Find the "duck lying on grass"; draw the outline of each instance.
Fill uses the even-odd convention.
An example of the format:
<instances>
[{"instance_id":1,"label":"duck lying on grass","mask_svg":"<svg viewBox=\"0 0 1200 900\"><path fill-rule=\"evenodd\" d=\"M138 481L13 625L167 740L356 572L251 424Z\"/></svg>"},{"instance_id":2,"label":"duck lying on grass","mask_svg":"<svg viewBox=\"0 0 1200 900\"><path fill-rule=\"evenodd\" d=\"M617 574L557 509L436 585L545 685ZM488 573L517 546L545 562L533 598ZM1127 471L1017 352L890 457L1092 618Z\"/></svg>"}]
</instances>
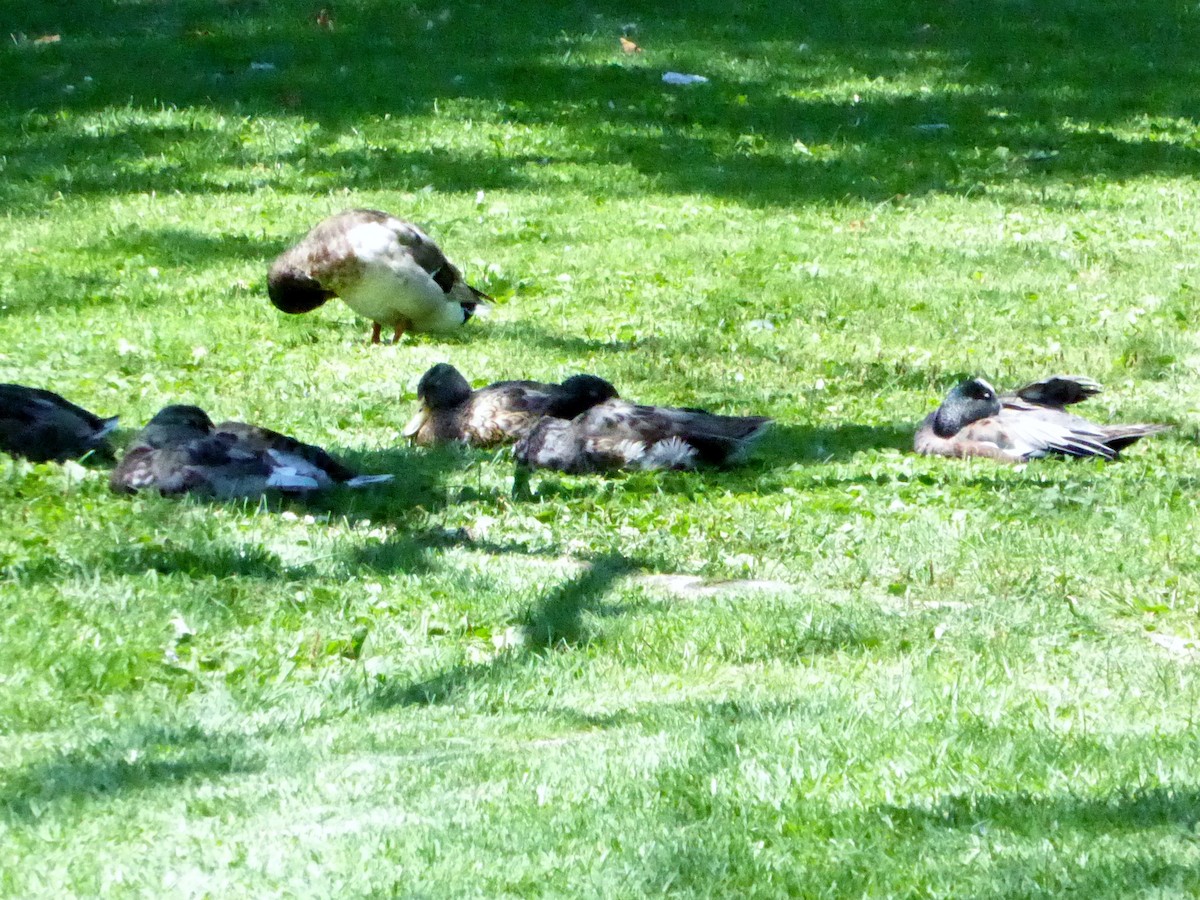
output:
<instances>
[{"instance_id":1,"label":"duck lying on grass","mask_svg":"<svg viewBox=\"0 0 1200 900\"><path fill-rule=\"evenodd\" d=\"M90 452L109 453L106 437L118 426L118 417L102 418L70 402L52 391L15 384L0 384L0 450L35 462L56 461L80 457Z\"/></svg>"},{"instance_id":2,"label":"duck lying on grass","mask_svg":"<svg viewBox=\"0 0 1200 900\"><path fill-rule=\"evenodd\" d=\"M158 412L141 432L111 475L110 488L119 493L132 493L151 488L166 496L193 492L222 498L254 496L272 489L289 492L304 492L341 484L357 487L391 480L392 475L358 475L322 449L268 429L239 422L225 422L215 426L202 408L186 405L169 405Z\"/></svg>"},{"instance_id":3,"label":"duck lying on grass","mask_svg":"<svg viewBox=\"0 0 1200 900\"><path fill-rule=\"evenodd\" d=\"M723 416L692 408L674 408L637 405L618 399L609 399L571 420L543 418L529 434L517 444L514 453L517 462L524 467L552 469L568 473L583 473L617 469L691 469L701 463L722 466L741 461L772 420L754 416Z\"/></svg>"},{"instance_id":4,"label":"duck lying on grass","mask_svg":"<svg viewBox=\"0 0 1200 900\"><path fill-rule=\"evenodd\" d=\"M417 393L421 408L404 429L404 435L425 446L448 442L462 442L473 446L486 447L518 440L527 435L544 416L570 420L600 402L619 396L610 382L592 375L575 375L558 384L524 380L498 382L473 391L464 376L450 364L440 363L428 369L418 384Z\"/></svg>"},{"instance_id":5,"label":"duck lying on grass","mask_svg":"<svg viewBox=\"0 0 1200 900\"><path fill-rule=\"evenodd\" d=\"M954 457L977 456L1016 463L1053 454L1081 457L1092 455L1114 460L1120 451L1141 438L1167 430L1169 426L1157 424L1099 425L1064 410L1066 406L1084 401L1102 390L1096 382L1079 376L1053 376L1000 396L988 382L978 378L965 381L952 389L941 405L924 420L915 435L914 448L920 454Z\"/></svg>"},{"instance_id":6,"label":"duck lying on grass","mask_svg":"<svg viewBox=\"0 0 1200 900\"><path fill-rule=\"evenodd\" d=\"M431 238L415 225L376 210L352 209L323 220L273 262L268 275L268 292L272 303L285 313L300 314L316 309L332 297L339 296L356 312L374 321L371 343L379 343L383 325L394 329L394 341L406 332L446 332L456 330L471 318L480 302L492 298L465 283L458 269L452 265Z\"/></svg>"}]
</instances>

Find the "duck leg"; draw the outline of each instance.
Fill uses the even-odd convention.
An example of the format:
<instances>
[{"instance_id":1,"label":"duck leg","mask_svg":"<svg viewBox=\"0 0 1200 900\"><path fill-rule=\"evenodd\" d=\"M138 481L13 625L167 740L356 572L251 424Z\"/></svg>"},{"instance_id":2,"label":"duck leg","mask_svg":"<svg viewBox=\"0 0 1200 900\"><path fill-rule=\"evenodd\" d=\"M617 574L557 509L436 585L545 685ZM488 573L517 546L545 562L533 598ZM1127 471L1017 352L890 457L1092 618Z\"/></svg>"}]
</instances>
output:
<instances>
[{"instance_id":1,"label":"duck leg","mask_svg":"<svg viewBox=\"0 0 1200 900\"><path fill-rule=\"evenodd\" d=\"M380 322L374 322L370 342L372 344L379 344L381 341L381 331L382 327Z\"/></svg>"},{"instance_id":2,"label":"duck leg","mask_svg":"<svg viewBox=\"0 0 1200 900\"><path fill-rule=\"evenodd\" d=\"M398 343L401 337L411 326L411 322L407 319L403 319L395 326L393 338L393 343Z\"/></svg>"}]
</instances>

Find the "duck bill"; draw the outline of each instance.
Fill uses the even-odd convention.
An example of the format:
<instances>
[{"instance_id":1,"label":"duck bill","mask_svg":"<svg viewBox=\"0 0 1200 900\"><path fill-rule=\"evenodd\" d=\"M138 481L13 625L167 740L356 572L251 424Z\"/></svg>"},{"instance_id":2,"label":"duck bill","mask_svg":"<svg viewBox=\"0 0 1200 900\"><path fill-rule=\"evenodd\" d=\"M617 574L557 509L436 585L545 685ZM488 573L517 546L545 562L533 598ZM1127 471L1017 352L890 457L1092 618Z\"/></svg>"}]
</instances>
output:
<instances>
[{"instance_id":1,"label":"duck bill","mask_svg":"<svg viewBox=\"0 0 1200 900\"><path fill-rule=\"evenodd\" d=\"M406 438L414 438L424 424L428 421L430 414L429 408L423 405L418 411L409 421L402 431L402 436Z\"/></svg>"}]
</instances>

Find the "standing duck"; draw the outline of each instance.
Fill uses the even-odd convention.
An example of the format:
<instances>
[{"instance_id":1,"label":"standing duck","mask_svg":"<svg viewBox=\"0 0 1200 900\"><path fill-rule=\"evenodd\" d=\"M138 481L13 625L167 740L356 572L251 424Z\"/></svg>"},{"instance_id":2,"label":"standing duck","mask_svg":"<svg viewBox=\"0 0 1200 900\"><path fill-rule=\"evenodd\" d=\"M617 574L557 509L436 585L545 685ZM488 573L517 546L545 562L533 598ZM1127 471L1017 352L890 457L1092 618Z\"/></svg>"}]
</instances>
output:
<instances>
[{"instance_id":1,"label":"standing duck","mask_svg":"<svg viewBox=\"0 0 1200 900\"><path fill-rule=\"evenodd\" d=\"M941 405L924 420L915 435L914 448L920 454L953 457L977 456L1015 463L1054 454L1077 457L1096 456L1114 460L1120 451L1141 438L1167 430L1169 426L1157 424L1100 425L1066 411L1065 407L1085 400L1102 390L1097 382L1078 376L1053 376L1000 396L988 382L978 377L962 382L951 390Z\"/></svg>"},{"instance_id":2,"label":"standing duck","mask_svg":"<svg viewBox=\"0 0 1200 900\"><path fill-rule=\"evenodd\" d=\"M697 409L643 406L611 398L572 420L545 418L515 447L514 454L519 464L528 468L546 468L574 474L617 469L691 469L701 463L722 466L741 461L771 422L770 418L754 416L724 416Z\"/></svg>"},{"instance_id":3,"label":"standing duck","mask_svg":"<svg viewBox=\"0 0 1200 900\"><path fill-rule=\"evenodd\" d=\"M574 375L557 385L526 380L497 382L473 391L464 376L452 365L440 363L430 368L422 377L416 389L421 408L404 429L404 435L425 446L448 442L462 442L473 446L484 447L516 441L526 436L544 416L570 420L595 405L618 396L614 387L603 379L590 375Z\"/></svg>"},{"instance_id":4,"label":"standing duck","mask_svg":"<svg viewBox=\"0 0 1200 900\"><path fill-rule=\"evenodd\" d=\"M107 436L118 426L118 417L102 418L68 401L57 393L16 384L0 384L0 450L15 456L21 456L35 462L56 461L80 457L90 452L108 453Z\"/></svg>"},{"instance_id":5,"label":"standing duck","mask_svg":"<svg viewBox=\"0 0 1200 900\"><path fill-rule=\"evenodd\" d=\"M188 405L170 405L159 411L141 432L110 477L110 487L117 493L133 493L151 488L166 496L194 492L223 498L253 496L272 490L304 492L340 484L355 487L391 480L391 475L359 476L322 449L262 427L232 421L214 425L203 409Z\"/></svg>"},{"instance_id":6,"label":"standing duck","mask_svg":"<svg viewBox=\"0 0 1200 900\"><path fill-rule=\"evenodd\" d=\"M276 258L268 273L269 300L284 313L298 314L311 311L335 296L341 297L354 311L374 321L370 343L379 343L383 325L394 329L394 341L406 332L453 332L471 318L480 302L492 298L463 282L461 274L426 233L415 225L376 210L358 209L341 212L320 222L296 244Z\"/></svg>"}]
</instances>

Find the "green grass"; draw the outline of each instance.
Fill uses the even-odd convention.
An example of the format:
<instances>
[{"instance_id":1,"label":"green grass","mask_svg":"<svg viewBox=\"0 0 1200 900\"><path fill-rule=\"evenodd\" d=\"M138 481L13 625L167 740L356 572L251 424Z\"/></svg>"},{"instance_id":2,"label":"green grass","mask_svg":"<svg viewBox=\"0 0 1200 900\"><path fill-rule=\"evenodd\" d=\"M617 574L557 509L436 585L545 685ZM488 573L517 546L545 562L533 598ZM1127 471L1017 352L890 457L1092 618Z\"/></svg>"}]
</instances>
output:
<instances>
[{"instance_id":1,"label":"green grass","mask_svg":"<svg viewBox=\"0 0 1200 900\"><path fill-rule=\"evenodd\" d=\"M278 427L398 478L380 491L238 505L110 496L102 469L0 461L0 890L7 896L628 896L1159 897L1200 894L1200 564L1197 495L1200 143L1200 10L1190 4L1089 2L754 4L603 5L339 2L326 32L308 2L0 4L9 39L0 50L0 379L49 386L134 430L167 401ZM421 372L446 359L475 381L597 372L636 400L774 415L778 423L748 467L727 472L534 479L532 498L514 497L508 454L412 450L399 440ZM423 223L497 305L462 335L367 347L368 325L340 304L285 318L265 300L266 263L319 217L352 205L377 206ZM1049 461L1019 469L909 455L912 427L962 375L979 373L1005 386L1064 370L1105 382L1091 416L1175 424L1113 464ZM667 69L709 75L709 84L675 89L659 80ZM616 38L630 22L644 54L621 55ZM716 590L689 590L665 576L697 575Z\"/></svg>"}]
</instances>

